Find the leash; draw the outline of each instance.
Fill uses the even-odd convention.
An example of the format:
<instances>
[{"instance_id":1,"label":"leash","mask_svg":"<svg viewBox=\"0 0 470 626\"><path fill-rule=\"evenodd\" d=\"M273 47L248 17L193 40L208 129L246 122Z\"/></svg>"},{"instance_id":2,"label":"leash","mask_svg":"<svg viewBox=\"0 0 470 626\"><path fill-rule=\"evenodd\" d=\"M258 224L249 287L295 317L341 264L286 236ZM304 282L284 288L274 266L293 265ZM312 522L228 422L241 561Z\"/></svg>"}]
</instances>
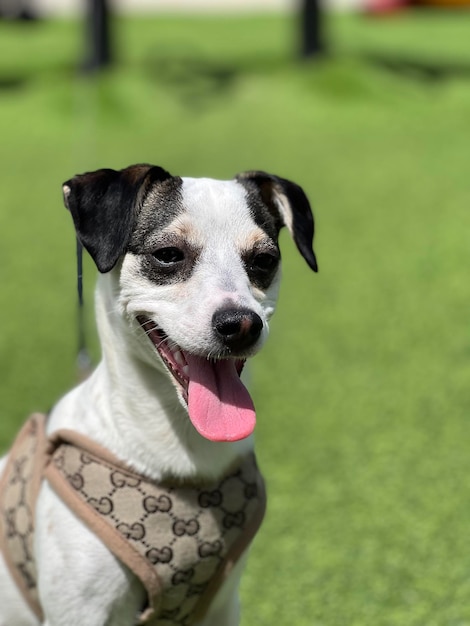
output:
<instances>
[{"instance_id":1,"label":"leash","mask_svg":"<svg viewBox=\"0 0 470 626\"><path fill-rule=\"evenodd\" d=\"M78 342L77 359L76 361L79 380L83 380L88 377L92 368L91 359L87 348L86 339L84 308L83 283L83 246L77 236L76 243L77 271L78 314L77 318Z\"/></svg>"}]
</instances>

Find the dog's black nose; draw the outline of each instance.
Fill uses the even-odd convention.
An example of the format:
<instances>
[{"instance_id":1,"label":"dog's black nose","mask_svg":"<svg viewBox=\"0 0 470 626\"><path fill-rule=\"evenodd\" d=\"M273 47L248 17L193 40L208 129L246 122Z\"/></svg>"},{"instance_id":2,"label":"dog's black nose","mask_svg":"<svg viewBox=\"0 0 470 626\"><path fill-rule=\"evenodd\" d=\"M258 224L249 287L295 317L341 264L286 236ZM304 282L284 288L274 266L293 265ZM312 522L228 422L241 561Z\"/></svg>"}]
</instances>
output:
<instances>
[{"instance_id":1,"label":"dog's black nose","mask_svg":"<svg viewBox=\"0 0 470 626\"><path fill-rule=\"evenodd\" d=\"M212 319L213 327L217 334L222 340L225 346L234 352L239 352L252 346L258 339L261 333L263 326L263 322L259 315L249 309L237 309L222 309L215 312Z\"/></svg>"}]
</instances>

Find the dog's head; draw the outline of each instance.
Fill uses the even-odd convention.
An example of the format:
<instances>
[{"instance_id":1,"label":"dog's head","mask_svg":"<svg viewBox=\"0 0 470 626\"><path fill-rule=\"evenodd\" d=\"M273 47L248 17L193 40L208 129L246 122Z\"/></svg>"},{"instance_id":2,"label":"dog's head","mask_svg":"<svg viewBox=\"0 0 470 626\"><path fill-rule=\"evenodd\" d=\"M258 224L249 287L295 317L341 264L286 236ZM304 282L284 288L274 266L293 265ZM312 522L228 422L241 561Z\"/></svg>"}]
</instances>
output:
<instances>
[{"instance_id":1,"label":"dog's head","mask_svg":"<svg viewBox=\"0 0 470 626\"><path fill-rule=\"evenodd\" d=\"M290 181L262 172L245 172L228 181L174 177L162 168L149 165L134 165L119 171L104 169L76 176L63 185L65 204L72 214L78 238L90 254L101 273L119 272L118 307L131 329L136 332L141 357L167 372L197 431L208 439L222 441L243 439L254 431L255 415L251 398L239 378L245 359L258 351L267 336L269 319L276 303L280 276L279 230L284 226L288 228L301 254L312 269L317 272L316 258L312 248L314 224L309 202L301 188Z\"/></svg>"}]
</instances>

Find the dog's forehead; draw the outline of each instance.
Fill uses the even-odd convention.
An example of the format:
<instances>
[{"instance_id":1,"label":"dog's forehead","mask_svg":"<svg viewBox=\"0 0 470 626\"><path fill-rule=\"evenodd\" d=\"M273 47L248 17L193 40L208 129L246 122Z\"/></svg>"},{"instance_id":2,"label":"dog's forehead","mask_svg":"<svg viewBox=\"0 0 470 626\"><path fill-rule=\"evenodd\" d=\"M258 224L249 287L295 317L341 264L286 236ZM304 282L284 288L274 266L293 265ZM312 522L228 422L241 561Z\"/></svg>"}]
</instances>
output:
<instances>
[{"instance_id":1,"label":"dog's forehead","mask_svg":"<svg viewBox=\"0 0 470 626\"><path fill-rule=\"evenodd\" d=\"M234 213L250 218L250 211L247 201L247 196L244 187L237 182L232 180L218 180L207 178L188 178L182 178L181 193L185 209L191 214L195 216L199 219L206 215L213 218L226 216L233 217Z\"/></svg>"},{"instance_id":2,"label":"dog's forehead","mask_svg":"<svg viewBox=\"0 0 470 626\"><path fill-rule=\"evenodd\" d=\"M274 240L276 233L272 217L264 204L252 194L248 193L246 188L236 180L219 180L207 178L188 178L182 178L181 192L183 204L185 208L185 215L179 217L189 225L193 226L199 233L204 232L207 237L212 235L217 238L230 236L242 246L264 239L268 236Z\"/></svg>"}]
</instances>

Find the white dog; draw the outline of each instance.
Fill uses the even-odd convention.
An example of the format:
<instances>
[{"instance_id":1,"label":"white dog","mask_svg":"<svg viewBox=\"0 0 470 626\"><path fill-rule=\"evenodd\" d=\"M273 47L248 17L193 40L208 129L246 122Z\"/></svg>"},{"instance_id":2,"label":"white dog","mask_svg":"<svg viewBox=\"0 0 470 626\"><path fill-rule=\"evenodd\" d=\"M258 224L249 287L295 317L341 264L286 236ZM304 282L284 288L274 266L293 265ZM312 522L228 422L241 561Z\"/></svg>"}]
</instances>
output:
<instances>
[{"instance_id":1,"label":"white dog","mask_svg":"<svg viewBox=\"0 0 470 626\"><path fill-rule=\"evenodd\" d=\"M280 276L279 229L286 225L310 268L318 270L312 246L314 228L310 205L301 188L287 180L261 172L246 172L229 181L173 177L159 166L137 165L118 171L106 169L76 176L63 185L65 203L72 215L79 240L88 251L100 272L96 294L97 321L102 347L102 361L88 379L61 399L47 417L37 415L28 421L8 458L2 461L3 502L0 494L0 515L4 536L0 558L0 626L131 626L135 624L233 626L239 623L238 584L246 549L261 522L264 510L264 491L253 453L254 406L239 376L246 359L256 353L264 343L277 298Z\"/></svg>"}]
</instances>

